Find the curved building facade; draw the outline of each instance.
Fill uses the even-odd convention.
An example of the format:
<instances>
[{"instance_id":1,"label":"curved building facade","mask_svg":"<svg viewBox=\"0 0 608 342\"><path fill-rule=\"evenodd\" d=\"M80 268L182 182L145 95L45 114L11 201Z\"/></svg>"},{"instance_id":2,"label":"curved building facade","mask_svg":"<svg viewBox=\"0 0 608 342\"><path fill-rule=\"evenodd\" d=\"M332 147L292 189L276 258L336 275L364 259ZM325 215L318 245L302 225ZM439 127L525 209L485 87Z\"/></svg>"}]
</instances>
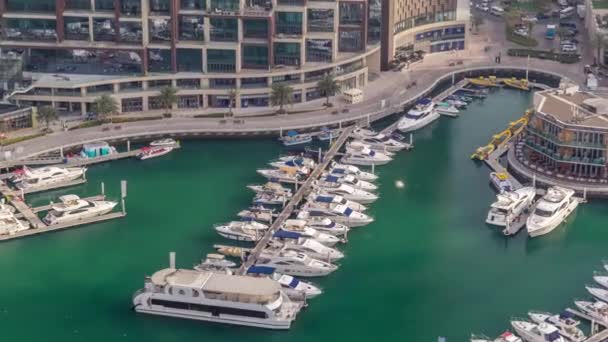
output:
<instances>
[{"instance_id":1,"label":"curved building facade","mask_svg":"<svg viewBox=\"0 0 608 342\"><path fill-rule=\"evenodd\" d=\"M121 112L139 112L160 109L158 98L159 89L171 85L179 89L176 110L195 111L208 108L229 106L228 91L238 89L236 107L261 107L269 105L270 86L274 83L288 83L293 89L293 103L299 103L321 98L315 84L324 74L333 73L344 89L365 86L368 78L368 58L379 51L381 12L380 0L347 1L291 0L0 0L1 39L0 47L4 53L20 58L33 79L32 85L15 93L13 98L25 105L51 104L62 110L86 113L100 94L110 94L118 100Z\"/></svg>"}]
</instances>

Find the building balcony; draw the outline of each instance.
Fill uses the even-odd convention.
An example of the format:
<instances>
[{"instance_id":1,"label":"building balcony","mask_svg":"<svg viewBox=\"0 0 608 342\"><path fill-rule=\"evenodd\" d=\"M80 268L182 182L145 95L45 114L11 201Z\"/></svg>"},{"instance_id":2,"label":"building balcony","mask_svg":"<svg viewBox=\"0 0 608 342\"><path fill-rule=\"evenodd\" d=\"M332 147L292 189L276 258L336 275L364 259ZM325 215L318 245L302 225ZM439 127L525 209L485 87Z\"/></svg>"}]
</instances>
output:
<instances>
[{"instance_id":1,"label":"building balcony","mask_svg":"<svg viewBox=\"0 0 608 342\"><path fill-rule=\"evenodd\" d=\"M66 29L65 35L65 39L68 40L73 40L88 41L90 37L89 32L87 31L67 31Z\"/></svg>"},{"instance_id":2,"label":"building balcony","mask_svg":"<svg viewBox=\"0 0 608 342\"><path fill-rule=\"evenodd\" d=\"M586 148L593 149L604 150L608 149L608 146L600 143L582 142L575 141L567 142L560 140L560 138L556 136L536 129L529 125L525 127L527 131L532 134L559 146L577 148Z\"/></svg>"},{"instance_id":3,"label":"building balcony","mask_svg":"<svg viewBox=\"0 0 608 342\"><path fill-rule=\"evenodd\" d=\"M606 167L606 159L602 157L593 159L591 158L581 158L574 156L565 156L560 154L556 151L550 148L540 145L528 140L525 140L525 146L533 151L538 153L544 156L557 162L573 164L578 164L594 166Z\"/></svg>"},{"instance_id":4,"label":"building balcony","mask_svg":"<svg viewBox=\"0 0 608 342\"><path fill-rule=\"evenodd\" d=\"M302 35L302 25L300 24L283 24L277 23L276 26L276 34L279 35L283 34L284 35L295 35L297 36Z\"/></svg>"}]
</instances>

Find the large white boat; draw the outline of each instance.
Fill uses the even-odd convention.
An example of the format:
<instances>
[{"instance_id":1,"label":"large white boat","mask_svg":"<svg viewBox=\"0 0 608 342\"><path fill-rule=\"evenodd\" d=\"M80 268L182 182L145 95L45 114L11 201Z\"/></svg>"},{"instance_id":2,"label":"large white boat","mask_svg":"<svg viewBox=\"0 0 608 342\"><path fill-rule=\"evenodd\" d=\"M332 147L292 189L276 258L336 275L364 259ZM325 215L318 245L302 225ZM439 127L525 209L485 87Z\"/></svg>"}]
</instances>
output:
<instances>
[{"instance_id":1,"label":"large white boat","mask_svg":"<svg viewBox=\"0 0 608 342\"><path fill-rule=\"evenodd\" d=\"M286 220L281 228L282 230L290 232L295 232L300 234L304 237L311 238L317 241L326 246L333 246L342 240L333 235L321 232L315 229L308 226L306 220L290 219Z\"/></svg>"},{"instance_id":2,"label":"large white boat","mask_svg":"<svg viewBox=\"0 0 608 342\"><path fill-rule=\"evenodd\" d=\"M277 272L294 276L307 277L316 277L328 275L337 269L337 266L330 263L312 258L304 253L293 251L284 251L286 252L272 253L262 252L258 258L255 266L266 266L275 268Z\"/></svg>"},{"instance_id":3,"label":"large white boat","mask_svg":"<svg viewBox=\"0 0 608 342\"><path fill-rule=\"evenodd\" d=\"M315 216L311 215L309 211L300 211L297 215L297 220L304 220L308 226L321 232L327 233L336 236L342 236L346 234L350 229L349 227L343 224L334 221L326 217L322 216Z\"/></svg>"},{"instance_id":4,"label":"large white boat","mask_svg":"<svg viewBox=\"0 0 608 342\"><path fill-rule=\"evenodd\" d=\"M362 212L367 210L367 207L357 202L348 200L338 195L324 195L316 193L312 193L308 196L307 201L311 204L310 207L317 208L327 208L334 204L340 204L345 205L357 211Z\"/></svg>"},{"instance_id":5,"label":"large white boat","mask_svg":"<svg viewBox=\"0 0 608 342\"><path fill-rule=\"evenodd\" d=\"M269 165L278 168L285 166L290 167L302 168L303 167L307 168L311 170L315 168L316 164L313 159L299 156L285 156L287 157L282 157L277 160L270 162Z\"/></svg>"},{"instance_id":6,"label":"large white boat","mask_svg":"<svg viewBox=\"0 0 608 342\"><path fill-rule=\"evenodd\" d=\"M608 325L608 304L604 302L600 301L588 301L576 300L574 303L581 311L589 316L596 321L604 325Z\"/></svg>"},{"instance_id":7,"label":"large white boat","mask_svg":"<svg viewBox=\"0 0 608 342\"><path fill-rule=\"evenodd\" d=\"M279 169L258 169L257 172L268 179L273 182L290 183L292 184L297 182L301 182L305 179L307 174L302 174L299 169L290 167L283 167Z\"/></svg>"},{"instance_id":8,"label":"large white boat","mask_svg":"<svg viewBox=\"0 0 608 342\"><path fill-rule=\"evenodd\" d=\"M358 140L376 150L392 152L397 152L402 150L408 147L408 145L394 139L390 137L380 133L375 136L371 137L363 138L359 138Z\"/></svg>"},{"instance_id":9,"label":"large white boat","mask_svg":"<svg viewBox=\"0 0 608 342\"><path fill-rule=\"evenodd\" d=\"M0 209L0 235L13 235L19 232L29 229L30 227L29 223L20 220L15 217L13 212L3 205Z\"/></svg>"},{"instance_id":10,"label":"large white boat","mask_svg":"<svg viewBox=\"0 0 608 342\"><path fill-rule=\"evenodd\" d=\"M350 141L345 144L345 149L347 153L358 153L367 150L372 150L380 152L390 157L392 157L396 154L387 150L381 150L374 148L370 145L359 140L352 140L354 141Z\"/></svg>"},{"instance_id":11,"label":"large white boat","mask_svg":"<svg viewBox=\"0 0 608 342\"><path fill-rule=\"evenodd\" d=\"M559 331L562 336L573 342L580 342L585 341L586 337L582 330L577 326L581 323L574 319L574 314L568 311L564 311L558 315L554 315L550 313L532 311L528 313L531 320L538 324L544 323L545 322L553 325L558 328Z\"/></svg>"},{"instance_id":12,"label":"large white boat","mask_svg":"<svg viewBox=\"0 0 608 342\"><path fill-rule=\"evenodd\" d=\"M326 184L322 187L315 183L315 187L318 194L326 194L337 195L341 196L346 199L349 200L364 204L372 203L378 199L378 195L359 189L357 189L351 186L346 184Z\"/></svg>"},{"instance_id":13,"label":"large white boat","mask_svg":"<svg viewBox=\"0 0 608 342\"><path fill-rule=\"evenodd\" d=\"M516 333L523 338L526 342L567 342L560 334L558 329L554 326L548 323L537 324L530 322L522 320L512 320L511 324Z\"/></svg>"},{"instance_id":14,"label":"large white boat","mask_svg":"<svg viewBox=\"0 0 608 342\"><path fill-rule=\"evenodd\" d=\"M311 238L306 238L301 234L297 232L279 230L273 234L273 239L267 248L272 251L281 251L292 250L304 253L316 259L331 261L335 261L343 258L344 254L335 248L329 247Z\"/></svg>"},{"instance_id":15,"label":"large white boat","mask_svg":"<svg viewBox=\"0 0 608 342\"><path fill-rule=\"evenodd\" d=\"M161 139L152 141L149 145L154 147L165 146L175 146L177 143L177 141L171 138L167 138L165 139Z\"/></svg>"},{"instance_id":16,"label":"large white boat","mask_svg":"<svg viewBox=\"0 0 608 342\"><path fill-rule=\"evenodd\" d=\"M438 113L454 114L454 115L459 113L460 112L457 107L449 103L445 102L441 102L436 105L435 110Z\"/></svg>"},{"instance_id":17,"label":"large white boat","mask_svg":"<svg viewBox=\"0 0 608 342\"><path fill-rule=\"evenodd\" d=\"M173 150L173 147L167 146L159 146L157 147L145 147L141 148L141 152L136 155L136 157L140 160L145 160L165 155L169 153Z\"/></svg>"},{"instance_id":18,"label":"large white boat","mask_svg":"<svg viewBox=\"0 0 608 342\"><path fill-rule=\"evenodd\" d=\"M253 202L254 204L269 205L285 205L293 195L289 194L290 195L282 194L277 194L268 192L266 193L259 193L254 197Z\"/></svg>"},{"instance_id":19,"label":"large white boat","mask_svg":"<svg viewBox=\"0 0 608 342\"><path fill-rule=\"evenodd\" d=\"M373 218L365 214L356 211L346 206L342 205L336 205L329 208L312 208L306 204L301 208L304 210L308 210L312 214L319 216L321 215L329 218L337 222L345 224L351 227L363 226L373 222Z\"/></svg>"},{"instance_id":20,"label":"large white boat","mask_svg":"<svg viewBox=\"0 0 608 342\"><path fill-rule=\"evenodd\" d=\"M283 194L291 196L292 194L292 190L283 186L279 183L272 182L268 182L262 185L258 184L247 185L247 189L248 188L257 193L266 193L268 192L276 194Z\"/></svg>"},{"instance_id":21,"label":"large white boat","mask_svg":"<svg viewBox=\"0 0 608 342\"><path fill-rule=\"evenodd\" d=\"M15 171L11 181L16 188L27 190L37 189L57 184L69 182L84 177L87 169L83 167L74 167L64 168L52 166L34 169L24 166L22 169Z\"/></svg>"},{"instance_id":22,"label":"large white boat","mask_svg":"<svg viewBox=\"0 0 608 342\"><path fill-rule=\"evenodd\" d=\"M330 169L328 173L333 175L340 176L351 174L355 176L359 179L367 181L374 181L378 179L378 175L360 170L357 166L344 164L340 164L334 161L332 161Z\"/></svg>"},{"instance_id":23,"label":"large white boat","mask_svg":"<svg viewBox=\"0 0 608 342\"><path fill-rule=\"evenodd\" d=\"M51 209L44 218L43 221L48 224L58 224L76 221L103 215L112 211L117 204L115 201L95 200L84 200L76 195L66 195L59 197L59 203L52 204Z\"/></svg>"},{"instance_id":24,"label":"large white boat","mask_svg":"<svg viewBox=\"0 0 608 342\"><path fill-rule=\"evenodd\" d=\"M608 275L599 273L594 273L593 280L594 278L594 281L603 287L608 289Z\"/></svg>"},{"instance_id":25,"label":"large white boat","mask_svg":"<svg viewBox=\"0 0 608 342\"><path fill-rule=\"evenodd\" d=\"M383 165L388 163L393 160L391 157L381 152L372 150L366 148L361 151L357 152L350 152L345 154L341 159L341 163L366 166L377 165Z\"/></svg>"},{"instance_id":26,"label":"large white boat","mask_svg":"<svg viewBox=\"0 0 608 342\"><path fill-rule=\"evenodd\" d=\"M363 127L356 127L351 134L352 137L358 139L362 139L374 137L378 135L379 133L371 129L361 128Z\"/></svg>"},{"instance_id":27,"label":"large white boat","mask_svg":"<svg viewBox=\"0 0 608 342\"><path fill-rule=\"evenodd\" d=\"M530 209L536 195L536 190L532 187L524 187L511 192L507 192L496 195L497 200L492 204L487 216L486 223L493 225L505 227L507 223L511 224L523 214L525 210Z\"/></svg>"},{"instance_id":28,"label":"large white boat","mask_svg":"<svg viewBox=\"0 0 608 342\"><path fill-rule=\"evenodd\" d=\"M601 288L591 285L587 285L585 286L588 292L594 297L604 302L608 302L608 290L603 288Z\"/></svg>"},{"instance_id":29,"label":"large white boat","mask_svg":"<svg viewBox=\"0 0 608 342\"><path fill-rule=\"evenodd\" d=\"M526 226L530 237L534 237L546 234L552 231L560 225L576 208L579 202L574 196L574 190L559 187L552 187L547 190L547 192L537 203L534 210L527 220Z\"/></svg>"},{"instance_id":30,"label":"large white boat","mask_svg":"<svg viewBox=\"0 0 608 342\"><path fill-rule=\"evenodd\" d=\"M304 300L316 297L322 293L321 289L311 283L302 281L292 276L285 274L277 273L275 268L264 266L251 266L247 271L247 275L258 276L266 276L278 282L282 286L282 291L290 298L296 300Z\"/></svg>"},{"instance_id":31,"label":"large white boat","mask_svg":"<svg viewBox=\"0 0 608 342\"><path fill-rule=\"evenodd\" d=\"M271 223L273 219L274 215L274 209L266 208L262 206L253 206L248 209L240 211L237 215L241 218L247 220L251 220L258 221L264 223Z\"/></svg>"},{"instance_id":32,"label":"large white boat","mask_svg":"<svg viewBox=\"0 0 608 342\"><path fill-rule=\"evenodd\" d=\"M133 297L133 307L136 312L222 323L258 327L272 329L289 329L292 322L303 305L293 302L281 291L281 287L277 281L267 278L263 278L233 275L217 272L168 268L159 271L146 278L144 288L137 291Z\"/></svg>"},{"instance_id":33,"label":"large white boat","mask_svg":"<svg viewBox=\"0 0 608 342\"><path fill-rule=\"evenodd\" d=\"M427 125L440 118L440 116L435 109L435 103L431 99L423 98L417 102L417 104L404 115L399 121L396 128L403 133L417 130Z\"/></svg>"},{"instance_id":34,"label":"large white boat","mask_svg":"<svg viewBox=\"0 0 608 342\"><path fill-rule=\"evenodd\" d=\"M506 331L494 339L490 339L489 337L482 335L472 335L470 341L471 342L523 342L521 338L508 331Z\"/></svg>"},{"instance_id":35,"label":"large white boat","mask_svg":"<svg viewBox=\"0 0 608 342\"><path fill-rule=\"evenodd\" d=\"M255 242L260 240L263 236L268 226L264 224L258 222L252 221L233 221L226 224L220 225L215 225L214 227L218 234L226 238L239 241Z\"/></svg>"},{"instance_id":36,"label":"large white boat","mask_svg":"<svg viewBox=\"0 0 608 342\"><path fill-rule=\"evenodd\" d=\"M327 185L328 187L332 187L337 185L334 183L346 184L358 189L366 191L373 191L377 190L377 186L367 181L359 180L356 176L352 175L346 175L341 177L337 176L330 175L323 178L318 181L319 186L323 186Z\"/></svg>"}]
</instances>

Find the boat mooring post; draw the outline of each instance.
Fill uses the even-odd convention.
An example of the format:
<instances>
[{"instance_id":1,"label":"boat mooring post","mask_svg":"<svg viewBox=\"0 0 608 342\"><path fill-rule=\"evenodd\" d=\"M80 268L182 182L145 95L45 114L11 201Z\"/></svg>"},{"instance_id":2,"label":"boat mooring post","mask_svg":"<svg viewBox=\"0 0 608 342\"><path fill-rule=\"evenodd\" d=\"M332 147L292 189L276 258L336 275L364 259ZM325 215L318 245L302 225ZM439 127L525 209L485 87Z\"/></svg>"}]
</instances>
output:
<instances>
[{"instance_id":1,"label":"boat mooring post","mask_svg":"<svg viewBox=\"0 0 608 342\"><path fill-rule=\"evenodd\" d=\"M533 180L532 184L533 188L536 188L536 174L533 175Z\"/></svg>"},{"instance_id":2,"label":"boat mooring post","mask_svg":"<svg viewBox=\"0 0 608 342\"><path fill-rule=\"evenodd\" d=\"M372 163L372 174L375 174L375 163Z\"/></svg>"},{"instance_id":3,"label":"boat mooring post","mask_svg":"<svg viewBox=\"0 0 608 342\"><path fill-rule=\"evenodd\" d=\"M298 181L296 178L295 183L295 192L299 191L298 190Z\"/></svg>"},{"instance_id":4,"label":"boat mooring post","mask_svg":"<svg viewBox=\"0 0 608 342\"><path fill-rule=\"evenodd\" d=\"M413 133L410 133L409 140L410 147L411 146L413 146Z\"/></svg>"},{"instance_id":5,"label":"boat mooring post","mask_svg":"<svg viewBox=\"0 0 608 342\"><path fill-rule=\"evenodd\" d=\"M105 186L104 182L101 182L101 192L102 196L106 197L105 196Z\"/></svg>"},{"instance_id":6,"label":"boat mooring post","mask_svg":"<svg viewBox=\"0 0 608 342\"><path fill-rule=\"evenodd\" d=\"M280 137L282 137L282 134L283 130L281 126L280 128L280 132L279 133Z\"/></svg>"},{"instance_id":7,"label":"boat mooring post","mask_svg":"<svg viewBox=\"0 0 608 342\"><path fill-rule=\"evenodd\" d=\"M61 146L59 150L61 159L63 160L64 156L64 152L63 147L62 148Z\"/></svg>"},{"instance_id":8,"label":"boat mooring post","mask_svg":"<svg viewBox=\"0 0 608 342\"><path fill-rule=\"evenodd\" d=\"M587 190L586 186L583 190L583 200L585 201L587 200L586 195L587 197Z\"/></svg>"},{"instance_id":9,"label":"boat mooring post","mask_svg":"<svg viewBox=\"0 0 608 342\"><path fill-rule=\"evenodd\" d=\"M452 73L452 85L455 85L455 75L456 74Z\"/></svg>"},{"instance_id":10,"label":"boat mooring post","mask_svg":"<svg viewBox=\"0 0 608 342\"><path fill-rule=\"evenodd\" d=\"M127 195L127 181L125 180L121 180L121 199L122 211L123 215L126 215L126 212L125 199Z\"/></svg>"},{"instance_id":11,"label":"boat mooring post","mask_svg":"<svg viewBox=\"0 0 608 342\"><path fill-rule=\"evenodd\" d=\"M370 114L368 114L367 117L367 126L370 126L370 122L371 122L370 118Z\"/></svg>"},{"instance_id":12,"label":"boat mooring post","mask_svg":"<svg viewBox=\"0 0 608 342\"><path fill-rule=\"evenodd\" d=\"M175 269L176 265L175 258L176 260L176 253L172 251L172 252L169 253L169 266L171 269Z\"/></svg>"},{"instance_id":13,"label":"boat mooring post","mask_svg":"<svg viewBox=\"0 0 608 342\"><path fill-rule=\"evenodd\" d=\"M129 152L131 151L131 147L130 140L127 140L127 151Z\"/></svg>"},{"instance_id":14,"label":"boat mooring post","mask_svg":"<svg viewBox=\"0 0 608 342\"><path fill-rule=\"evenodd\" d=\"M340 119L339 124L339 129L342 129L342 122Z\"/></svg>"},{"instance_id":15,"label":"boat mooring post","mask_svg":"<svg viewBox=\"0 0 608 342\"><path fill-rule=\"evenodd\" d=\"M319 147L318 152L318 159L319 163L322 163L322 151L321 147Z\"/></svg>"}]
</instances>

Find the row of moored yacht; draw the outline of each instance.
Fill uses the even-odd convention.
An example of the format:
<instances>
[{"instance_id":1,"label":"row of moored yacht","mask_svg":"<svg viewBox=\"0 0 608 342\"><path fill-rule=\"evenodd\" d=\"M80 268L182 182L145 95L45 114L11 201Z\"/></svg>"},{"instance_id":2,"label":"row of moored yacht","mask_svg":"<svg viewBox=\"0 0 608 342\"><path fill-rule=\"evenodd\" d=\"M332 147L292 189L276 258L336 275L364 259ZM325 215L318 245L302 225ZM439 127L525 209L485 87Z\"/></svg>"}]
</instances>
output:
<instances>
[{"instance_id":1,"label":"row of moored yacht","mask_svg":"<svg viewBox=\"0 0 608 342\"><path fill-rule=\"evenodd\" d=\"M305 181L318 164L314 159L304 156L284 156L269 163L270 167L257 170L267 182L246 186L255 194L251 206L237 214L237 220L215 225L214 229L221 237L252 244L248 246L215 246L221 254L211 254L192 270L170 268L159 271L146 280L145 288L137 292L133 299L135 310L141 312L210 321L275 329L287 329L307 300L322 294L322 289L312 282L299 279L326 276L340 268L338 262L346 256L335 245L345 242L349 230L372 223L374 218L366 213L371 203L378 199L377 175L363 170L354 165L380 165L391 160L390 154L407 147L370 130L356 129L353 140L345 146L346 152L340 162L332 161L292 213L279 228L270 233L269 229L284 207L297 192L298 185ZM237 263L225 256L246 260L255 245L268 234L272 234L261 250L253 265L237 274ZM377 138L374 145L366 144Z\"/></svg>"}]
</instances>

